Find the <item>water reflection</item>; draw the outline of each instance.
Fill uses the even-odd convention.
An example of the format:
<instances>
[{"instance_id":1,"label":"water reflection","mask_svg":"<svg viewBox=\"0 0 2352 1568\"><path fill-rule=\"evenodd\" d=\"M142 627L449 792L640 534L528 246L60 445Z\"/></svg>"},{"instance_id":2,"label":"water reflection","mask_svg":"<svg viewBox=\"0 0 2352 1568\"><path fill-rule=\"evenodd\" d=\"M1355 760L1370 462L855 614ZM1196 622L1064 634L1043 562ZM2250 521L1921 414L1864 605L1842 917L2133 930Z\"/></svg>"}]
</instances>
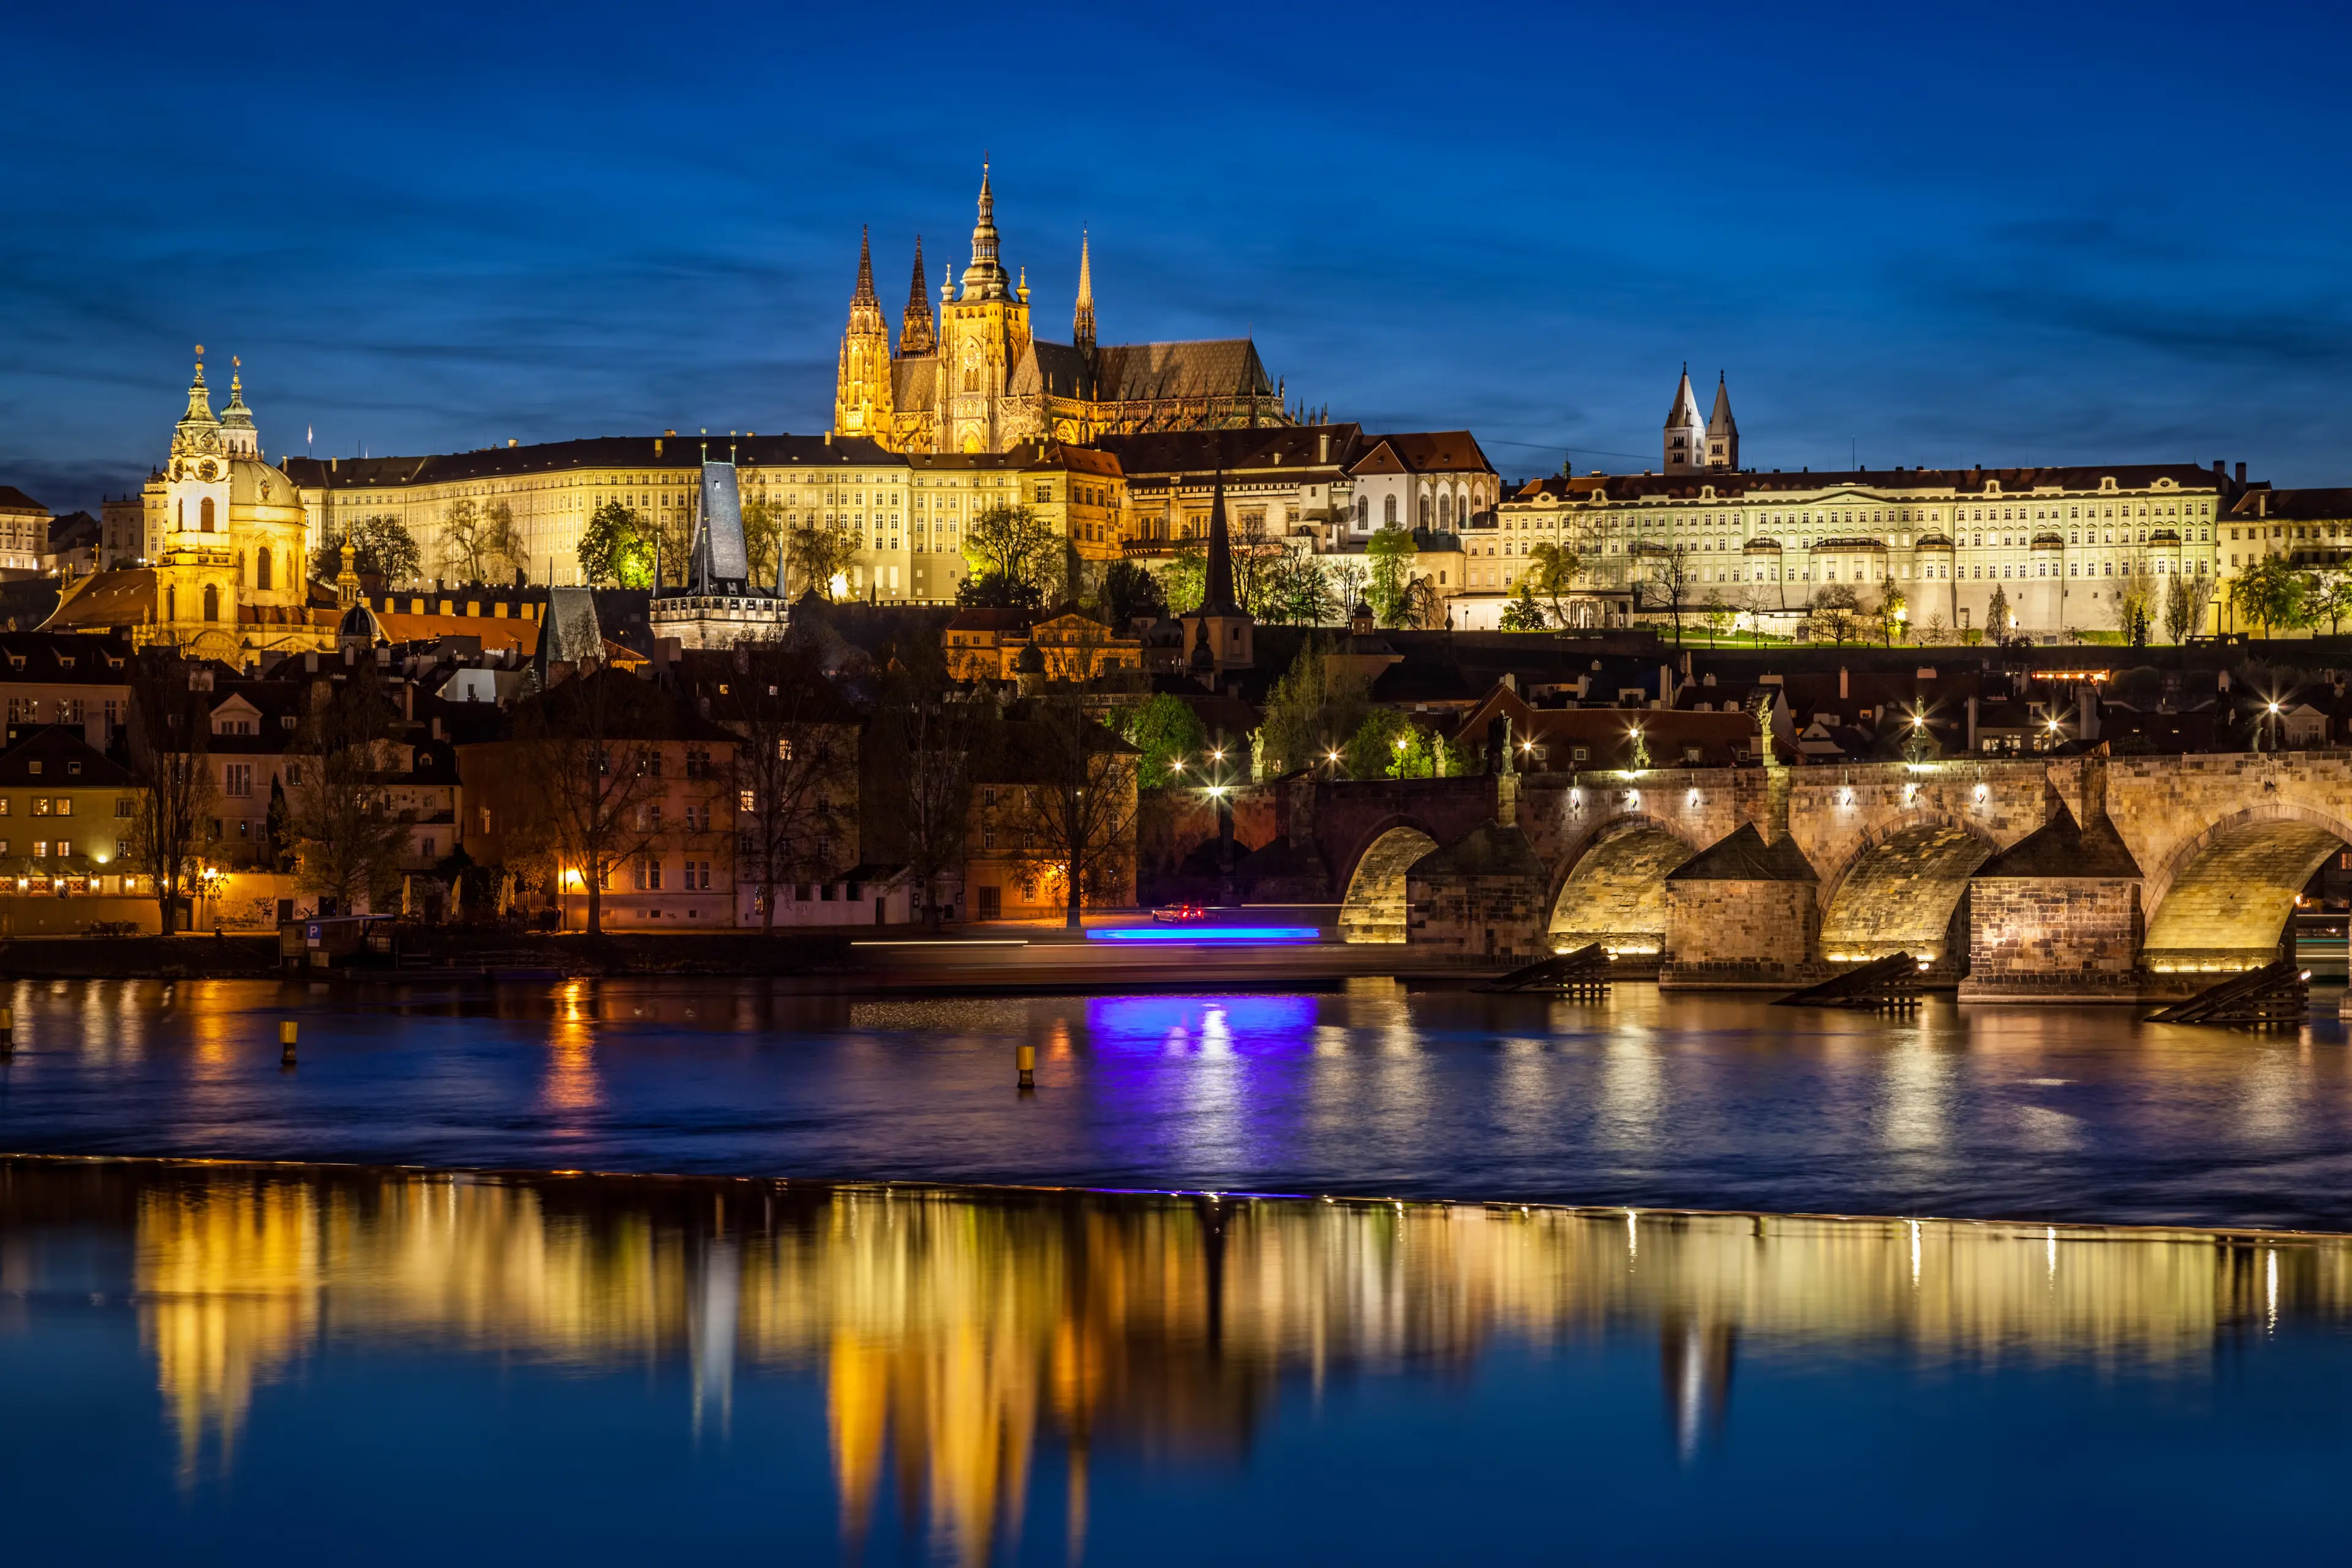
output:
<instances>
[{"instance_id":1,"label":"water reflection","mask_svg":"<svg viewBox=\"0 0 2352 1568\"><path fill-rule=\"evenodd\" d=\"M1687 1461L1724 1426L1740 1364L1811 1364L1886 1355L1944 1373L2081 1365L2142 1378L2203 1380L2222 1343L2299 1319L2339 1325L2352 1315L2352 1240L1618 1211L792 1186L766 1182L491 1176L0 1161L0 1281L32 1298L82 1289L38 1240L64 1230L127 1240L139 1334L189 1480L231 1470L263 1389L335 1348L415 1349L594 1372L674 1365L685 1373L680 1425L705 1443L726 1443L743 1377L814 1370L821 1377L840 1529L854 1543L890 1505L918 1513L940 1552L976 1564L1017 1534L1047 1468L1069 1531L1086 1530L1091 1462L1107 1450L1166 1463L1247 1454L1285 1383L1394 1373L1462 1380L1496 1349L1652 1340L1669 1447Z\"/></svg>"}]
</instances>

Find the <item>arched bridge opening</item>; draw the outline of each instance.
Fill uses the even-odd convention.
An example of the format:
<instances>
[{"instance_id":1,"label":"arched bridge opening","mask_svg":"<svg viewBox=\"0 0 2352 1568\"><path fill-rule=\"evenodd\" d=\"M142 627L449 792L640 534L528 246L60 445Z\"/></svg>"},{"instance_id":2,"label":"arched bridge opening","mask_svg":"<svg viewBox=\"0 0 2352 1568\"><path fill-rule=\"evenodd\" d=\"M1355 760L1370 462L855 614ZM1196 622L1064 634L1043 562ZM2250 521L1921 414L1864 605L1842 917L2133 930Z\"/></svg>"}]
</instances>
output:
<instances>
[{"instance_id":1,"label":"arched bridge opening","mask_svg":"<svg viewBox=\"0 0 2352 1568\"><path fill-rule=\"evenodd\" d=\"M2343 848L2352 827L2315 814L2283 811L2261 816L2242 816L2218 824L2177 853L2169 877L2162 881L2142 944L2143 965L2163 972L2233 972L2276 960L2296 899L2328 856Z\"/></svg>"},{"instance_id":2,"label":"arched bridge opening","mask_svg":"<svg viewBox=\"0 0 2352 1568\"><path fill-rule=\"evenodd\" d=\"M1606 829L1570 869L1553 900L1549 929L1551 949L1565 952L1597 943L1612 952L1655 954L1663 950L1667 924L1666 878L1698 851L1673 832L1649 822L1631 822L1612 831Z\"/></svg>"},{"instance_id":3,"label":"arched bridge opening","mask_svg":"<svg viewBox=\"0 0 2352 1568\"><path fill-rule=\"evenodd\" d=\"M1414 826L1401 824L1380 834L1365 850L1349 881L1339 917L1339 930L1343 942L1369 943L1403 943L1407 939L1406 873L1410 866L1439 847L1433 837Z\"/></svg>"},{"instance_id":4,"label":"arched bridge opening","mask_svg":"<svg viewBox=\"0 0 2352 1568\"><path fill-rule=\"evenodd\" d=\"M1962 826L1948 823L1916 822L1892 829L1859 851L1825 908L1819 941L1822 957L1832 964L1863 963L1905 951L1947 972L1958 972L1968 951L1965 900L1970 877L1993 853L1993 845Z\"/></svg>"}]
</instances>

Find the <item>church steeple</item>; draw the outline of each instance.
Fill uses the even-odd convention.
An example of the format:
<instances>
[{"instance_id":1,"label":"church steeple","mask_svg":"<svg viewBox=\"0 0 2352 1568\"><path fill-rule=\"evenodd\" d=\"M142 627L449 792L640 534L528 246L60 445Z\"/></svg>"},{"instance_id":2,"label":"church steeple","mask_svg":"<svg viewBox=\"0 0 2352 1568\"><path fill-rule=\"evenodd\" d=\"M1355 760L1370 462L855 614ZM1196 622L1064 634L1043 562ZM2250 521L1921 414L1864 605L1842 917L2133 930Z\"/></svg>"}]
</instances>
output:
<instances>
[{"instance_id":1,"label":"church steeple","mask_svg":"<svg viewBox=\"0 0 2352 1568\"><path fill-rule=\"evenodd\" d=\"M908 303L903 316L898 352L905 356L929 354L934 351L937 342L928 288L919 233L916 237L913 269Z\"/></svg>"},{"instance_id":2,"label":"church steeple","mask_svg":"<svg viewBox=\"0 0 2352 1568\"><path fill-rule=\"evenodd\" d=\"M1205 616L1231 616L1242 613L1235 603L1229 530L1221 469L1215 478L1210 519L1203 600L1200 614Z\"/></svg>"},{"instance_id":3,"label":"church steeple","mask_svg":"<svg viewBox=\"0 0 2352 1568\"><path fill-rule=\"evenodd\" d=\"M858 273L840 351L836 389L835 428L845 435L887 438L892 426L893 385L891 347L887 324L873 286L869 237L862 230Z\"/></svg>"},{"instance_id":4,"label":"church steeple","mask_svg":"<svg viewBox=\"0 0 2352 1568\"><path fill-rule=\"evenodd\" d=\"M212 407L204 372L202 345L197 345L195 365L185 410L176 427L171 447L173 457L219 449L220 423Z\"/></svg>"},{"instance_id":5,"label":"church steeple","mask_svg":"<svg viewBox=\"0 0 2352 1568\"><path fill-rule=\"evenodd\" d=\"M1664 429L1664 472L1670 474L1692 472L1704 467L1706 427L1698 410L1685 363Z\"/></svg>"},{"instance_id":6,"label":"church steeple","mask_svg":"<svg viewBox=\"0 0 2352 1568\"><path fill-rule=\"evenodd\" d=\"M232 396L221 418L223 447L229 456L257 458L260 455L257 433L250 410L242 397L240 367L241 361L233 355Z\"/></svg>"},{"instance_id":7,"label":"church steeple","mask_svg":"<svg viewBox=\"0 0 2352 1568\"><path fill-rule=\"evenodd\" d=\"M1724 374L1719 371L1718 388L1706 429L1707 467L1720 470L1737 470L1739 466L1738 427L1732 415Z\"/></svg>"},{"instance_id":8,"label":"church steeple","mask_svg":"<svg viewBox=\"0 0 2352 1568\"><path fill-rule=\"evenodd\" d=\"M1088 237L1082 230L1081 262L1073 326L1073 342L1081 352L1091 353L1097 345L1097 325L1095 303L1091 286Z\"/></svg>"},{"instance_id":9,"label":"church steeple","mask_svg":"<svg viewBox=\"0 0 2352 1568\"><path fill-rule=\"evenodd\" d=\"M962 300L1006 298L1009 281L999 257L999 235L993 220L993 199L988 163L983 163L983 180L978 200L978 216L972 233L971 263L962 276Z\"/></svg>"}]
</instances>

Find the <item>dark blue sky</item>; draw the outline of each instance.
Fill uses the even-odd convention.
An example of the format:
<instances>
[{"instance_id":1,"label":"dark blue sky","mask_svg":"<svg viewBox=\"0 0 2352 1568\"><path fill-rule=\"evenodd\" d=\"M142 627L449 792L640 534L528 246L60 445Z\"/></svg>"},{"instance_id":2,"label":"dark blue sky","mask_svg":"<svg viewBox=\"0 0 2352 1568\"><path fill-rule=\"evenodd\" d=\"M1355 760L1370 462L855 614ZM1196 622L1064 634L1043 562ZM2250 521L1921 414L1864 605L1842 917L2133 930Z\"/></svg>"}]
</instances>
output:
<instances>
[{"instance_id":1,"label":"dark blue sky","mask_svg":"<svg viewBox=\"0 0 2352 1568\"><path fill-rule=\"evenodd\" d=\"M880 291L896 323L917 229L934 269L963 265L982 149L993 157L1006 263L1027 268L1041 333L1066 337L1081 225L1091 226L1104 341L1251 332L1292 394L1375 427L1471 426L1505 473L1653 466L1677 367L1728 372L1748 463L1771 467L1917 464L2238 458L2281 483L2352 483L2347 184L2339 77L2351 26L2343 7L1576 8L791 8L163 7L91 4L15 15L2 146L13 176L0 246L0 473L63 511L142 474L163 452L194 342L241 355L268 451L415 452L663 428L822 429L862 222L874 226Z\"/></svg>"}]
</instances>

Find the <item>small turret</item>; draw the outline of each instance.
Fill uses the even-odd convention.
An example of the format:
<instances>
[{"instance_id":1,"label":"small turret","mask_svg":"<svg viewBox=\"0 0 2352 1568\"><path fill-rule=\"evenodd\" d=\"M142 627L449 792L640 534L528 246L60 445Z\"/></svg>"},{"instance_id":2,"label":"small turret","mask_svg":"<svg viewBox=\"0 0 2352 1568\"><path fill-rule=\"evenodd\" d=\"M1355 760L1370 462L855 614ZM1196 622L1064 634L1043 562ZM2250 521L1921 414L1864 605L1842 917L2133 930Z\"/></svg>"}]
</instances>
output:
<instances>
[{"instance_id":1,"label":"small turret","mask_svg":"<svg viewBox=\"0 0 2352 1568\"><path fill-rule=\"evenodd\" d=\"M900 331L898 348L902 356L917 356L932 353L937 346L936 330L929 296L920 236L917 235L910 289Z\"/></svg>"},{"instance_id":2,"label":"small turret","mask_svg":"<svg viewBox=\"0 0 2352 1568\"><path fill-rule=\"evenodd\" d=\"M1715 470L1736 471L1739 466L1738 428L1732 414L1723 373L1719 371L1717 393L1706 429L1706 467Z\"/></svg>"}]
</instances>

